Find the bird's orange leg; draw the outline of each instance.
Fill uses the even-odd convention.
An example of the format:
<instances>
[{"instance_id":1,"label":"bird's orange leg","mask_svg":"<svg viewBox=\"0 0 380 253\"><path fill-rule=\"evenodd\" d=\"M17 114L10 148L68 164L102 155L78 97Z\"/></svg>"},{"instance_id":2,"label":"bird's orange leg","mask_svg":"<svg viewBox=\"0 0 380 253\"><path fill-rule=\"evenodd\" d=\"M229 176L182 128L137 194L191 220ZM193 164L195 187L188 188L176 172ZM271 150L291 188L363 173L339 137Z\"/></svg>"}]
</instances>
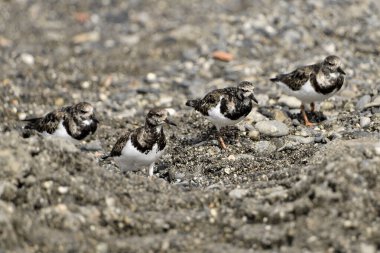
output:
<instances>
[{"instance_id":1,"label":"bird's orange leg","mask_svg":"<svg viewBox=\"0 0 380 253\"><path fill-rule=\"evenodd\" d=\"M219 145L222 149L226 149L227 148L222 137L222 134L221 129L217 128L217 134Z\"/></svg>"},{"instance_id":2,"label":"bird's orange leg","mask_svg":"<svg viewBox=\"0 0 380 253\"><path fill-rule=\"evenodd\" d=\"M314 114L315 110L315 103L313 102L311 103L310 104L311 108L311 112L313 112Z\"/></svg>"},{"instance_id":3,"label":"bird's orange leg","mask_svg":"<svg viewBox=\"0 0 380 253\"><path fill-rule=\"evenodd\" d=\"M314 124L310 122L305 111L305 108L303 103L301 106L301 113L305 122L305 125L308 126L313 126Z\"/></svg>"}]
</instances>

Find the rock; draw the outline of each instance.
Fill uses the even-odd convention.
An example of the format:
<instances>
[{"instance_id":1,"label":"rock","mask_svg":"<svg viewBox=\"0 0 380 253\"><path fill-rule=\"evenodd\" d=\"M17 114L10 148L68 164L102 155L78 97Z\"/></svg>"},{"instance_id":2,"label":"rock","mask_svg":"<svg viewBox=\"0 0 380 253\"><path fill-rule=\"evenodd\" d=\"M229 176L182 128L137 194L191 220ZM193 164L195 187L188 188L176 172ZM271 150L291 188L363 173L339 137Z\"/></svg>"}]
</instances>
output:
<instances>
[{"instance_id":1,"label":"rock","mask_svg":"<svg viewBox=\"0 0 380 253\"><path fill-rule=\"evenodd\" d=\"M292 122L293 126L299 126L301 124L298 119L293 119Z\"/></svg>"},{"instance_id":2,"label":"rock","mask_svg":"<svg viewBox=\"0 0 380 253\"><path fill-rule=\"evenodd\" d=\"M287 135L289 132L289 130L286 124L283 123L275 120L272 120L268 121L263 121L256 123L255 128L262 134L273 137L279 137Z\"/></svg>"},{"instance_id":3,"label":"rock","mask_svg":"<svg viewBox=\"0 0 380 253\"><path fill-rule=\"evenodd\" d=\"M68 193L69 189L69 187L65 186L59 186L58 189L57 189L60 194L64 194Z\"/></svg>"},{"instance_id":4,"label":"rock","mask_svg":"<svg viewBox=\"0 0 380 253\"><path fill-rule=\"evenodd\" d=\"M256 141L260 140L260 132L256 130L253 130L249 131L248 135L251 140Z\"/></svg>"},{"instance_id":5,"label":"rock","mask_svg":"<svg viewBox=\"0 0 380 253\"><path fill-rule=\"evenodd\" d=\"M272 142L268 141L259 141L252 144L252 148L256 151L256 153L262 154L266 154L270 153L275 152L277 148Z\"/></svg>"},{"instance_id":6,"label":"rock","mask_svg":"<svg viewBox=\"0 0 380 253\"><path fill-rule=\"evenodd\" d=\"M295 109L300 108L301 104L301 101L295 97L284 95L283 95L279 98L278 103L281 104L285 105L292 109Z\"/></svg>"},{"instance_id":7,"label":"rock","mask_svg":"<svg viewBox=\"0 0 380 253\"><path fill-rule=\"evenodd\" d=\"M292 141L294 141L301 144L306 144L313 143L315 138L313 137L305 137L293 135L291 135L287 137Z\"/></svg>"},{"instance_id":8,"label":"rock","mask_svg":"<svg viewBox=\"0 0 380 253\"><path fill-rule=\"evenodd\" d=\"M231 190L229 193L229 197L234 198L240 199L244 197L248 194L249 190L247 189L243 189L238 188Z\"/></svg>"},{"instance_id":9,"label":"rock","mask_svg":"<svg viewBox=\"0 0 380 253\"><path fill-rule=\"evenodd\" d=\"M35 61L34 62L34 58L31 54L25 53L24 53L20 55L20 57L23 63L24 63L28 65L34 65Z\"/></svg>"},{"instance_id":10,"label":"rock","mask_svg":"<svg viewBox=\"0 0 380 253\"><path fill-rule=\"evenodd\" d=\"M0 181L0 199L7 201L10 201L14 199L17 195L17 190L16 186L11 183L6 181L2 181L1 183Z\"/></svg>"},{"instance_id":11,"label":"rock","mask_svg":"<svg viewBox=\"0 0 380 253\"><path fill-rule=\"evenodd\" d=\"M326 144L328 141L327 137L326 139L322 134L318 134L320 135L315 136L314 141L315 143L319 143Z\"/></svg>"},{"instance_id":12,"label":"rock","mask_svg":"<svg viewBox=\"0 0 380 253\"><path fill-rule=\"evenodd\" d=\"M375 103L380 103L380 96L378 96L372 101Z\"/></svg>"},{"instance_id":13,"label":"rock","mask_svg":"<svg viewBox=\"0 0 380 253\"><path fill-rule=\"evenodd\" d=\"M245 121L250 122L259 122L267 120L268 118L263 115L260 113L256 111L252 111L246 118Z\"/></svg>"},{"instance_id":14,"label":"rock","mask_svg":"<svg viewBox=\"0 0 380 253\"><path fill-rule=\"evenodd\" d=\"M256 97L256 98L258 102L259 107L260 106L264 106L267 105L269 100L269 96L265 94L258 94L254 96Z\"/></svg>"},{"instance_id":15,"label":"rock","mask_svg":"<svg viewBox=\"0 0 380 253\"><path fill-rule=\"evenodd\" d=\"M8 47L12 45L12 41L2 36L0 36L0 47Z\"/></svg>"},{"instance_id":16,"label":"rock","mask_svg":"<svg viewBox=\"0 0 380 253\"><path fill-rule=\"evenodd\" d=\"M212 57L217 60L224 61L224 62L228 62L232 60L233 60L233 55L230 53L222 51L216 51L212 53Z\"/></svg>"},{"instance_id":17,"label":"rock","mask_svg":"<svg viewBox=\"0 0 380 253\"><path fill-rule=\"evenodd\" d=\"M93 141L92 141L86 144L82 147L81 146L81 150L88 151L98 151L102 150L101 142L99 140L95 140Z\"/></svg>"},{"instance_id":18,"label":"rock","mask_svg":"<svg viewBox=\"0 0 380 253\"><path fill-rule=\"evenodd\" d=\"M321 105L320 109L322 110L320 111L326 111L334 109L335 106L333 102L329 101L324 101Z\"/></svg>"},{"instance_id":19,"label":"rock","mask_svg":"<svg viewBox=\"0 0 380 253\"><path fill-rule=\"evenodd\" d=\"M356 104L356 108L357 110L361 110L364 109L367 104L370 103L371 100L371 96L369 95L365 95L361 97Z\"/></svg>"},{"instance_id":20,"label":"rock","mask_svg":"<svg viewBox=\"0 0 380 253\"><path fill-rule=\"evenodd\" d=\"M380 96L378 96L372 101L374 102L368 103L366 104L364 108L376 107L380 107Z\"/></svg>"},{"instance_id":21,"label":"rock","mask_svg":"<svg viewBox=\"0 0 380 253\"><path fill-rule=\"evenodd\" d=\"M377 252L376 247L375 245L365 243L361 243L360 248L360 252L363 253L375 253Z\"/></svg>"},{"instance_id":22,"label":"rock","mask_svg":"<svg viewBox=\"0 0 380 253\"><path fill-rule=\"evenodd\" d=\"M55 105L60 107L61 106L65 103L63 98L61 97L59 97L55 99Z\"/></svg>"},{"instance_id":23,"label":"rock","mask_svg":"<svg viewBox=\"0 0 380 253\"><path fill-rule=\"evenodd\" d=\"M85 81L81 83L81 87L84 89L86 89L90 88L91 84L91 82L89 81Z\"/></svg>"},{"instance_id":24,"label":"rock","mask_svg":"<svg viewBox=\"0 0 380 253\"><path fill-rule=\"evenodd\" d=\"M93 32L83 33L73 36L72 41L73 43L78 44L89 42L95 42L99 41L100 37L100 36L99 32L95 31Z\"/></svg>"},{"instance_id":25,"label":"rock","mask_svg":"<svg viewBox=\"0 0 380 253\"><path fill-rule=\"evenodd\" d=\"M361 128L365 128L369 126L371 122L371 119L368 117L360 117L360 124Z\"/></svg>"},{"instance_id":26,"label":"rock","mask_svg":"<svg viewBox=\"0 0 380 253\"><path fill-rule=\"evenodd\" d=\"M273 118L278 121L281 122L289 121L289 117L288 116L284 111L277 109L276 108L273 112Z\"/></svg>"},{"instance_id":27,"label":"rock","mask_svg":"<svg viewBox=\"0 0 380 253\"><path fill-rule=\"evenodd\" d=\"M145 81L148 83L153 83L157 81L157 75L154 73L148 73L145 78Z\"/></svg>"},{"instance_id":28,"label":"rock","mask_svg":"<svg viewBox=\"0 0 380 253\"><path fill-rule=\"evenodd\" d=\"M26 119L27 115L27 114L23 112L19 112L21 113L18 113L18 118L19 120L23 120Z\"/></svg>"},{"instance_id":29,"label":"rock","mask_svg":"<svg viewBox=\"0 0 380 253\"><path fill-rule=\"evenodd\" d=\"M378 143L374 146L374 150L376 155L380 156L380 142Z\"/></svg>"}]
</instances>

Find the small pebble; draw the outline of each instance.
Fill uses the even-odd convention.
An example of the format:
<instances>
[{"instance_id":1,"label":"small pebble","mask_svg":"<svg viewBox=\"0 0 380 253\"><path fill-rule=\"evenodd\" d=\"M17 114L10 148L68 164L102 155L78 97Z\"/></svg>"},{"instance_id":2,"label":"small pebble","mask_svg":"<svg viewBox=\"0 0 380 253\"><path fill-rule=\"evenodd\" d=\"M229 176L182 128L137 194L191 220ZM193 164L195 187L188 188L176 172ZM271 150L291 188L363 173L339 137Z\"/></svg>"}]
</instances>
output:
<instances>
[{"instance_id":1,"label":"small pebble","mask_svg":"<svg viewBox=\"0 0 380 253\"><path fill-rule=\"evenodd\" d=\"M303 144L308 144L314 142L314 138L312 137L306 137L292 135L288 137L290 138L289 139L298 143Z\"/></svg>"},{"instance_id":2,"label":"small pebble","mask_svg":"<svg viewBox=\"0 0 380 253\"><path fill-rule=\"evenodd\" d=\"M34 58L31 54L25 53L24 53L20 55L22 62L28 65L34 65L35 61L34 62Z\"/></svg>"},{"instance_id":3,"label":"small pebble","mask_svg":"<svg viewBox=\"0 0 380 253\"><path fill-rule=\"evenodd\" d=\"M315 143L319 143L326 144L328 141L329 140L322 135L317 135L316 137L315 135L314 141Z\"/></svg>"},{"instance_id":4,"label":"small pebble","mask_svg":"<svg viewBox=\"0 0 380 253\"><path fill-rule=\"evenodd\" d=\"M64 104L64 99L60 97L61 98L56 98L55 101L55 105L58 106L63 106Z\"/></svg>"},{"instance_id":5,"label":"small pebble","mask_svg":"<svg viewBox=\"0 0 380 253\"><path fill-rule=\"evenodd\" d=\"M152 83L156 82L157 78L156 74L154 73L148 73L146 76L145 80L147 81L145 82Z\"/></svg>"},{"instance_id":6,"label":"small pebble","mask_svg":"<svg viewBox=\"0 0 380 253\"><path fill-rule=\"evenodd\" d=\"M293 126L299 126L300 124L299 120L297 119L293 119L292 122Z\"/></svg>"},{"instance_id":7,"label":"small pebble","mask_svg":"<svg viewBox=\"0 0 380 253\"><path fill-rule=\"evenodd\" d=\"M378 96L372 101L374 102L367 103L364 108L376 107L380 107L380 96Z\"/></svg>"},{"instance_id":8,"label":"small pebble","mask_svg":"<svg viewBox=\"0 0 380 253\"><path fill-rule=\"evenodd\" d=\"M268 141L259 141L252 144L252 148L254 149L256 153L261 154L269 154L275 152L277 148L272 142Z\"/></svg>"},{"instance_id":9,"label":"small pebble","mask_svg":"<svg viewBox=\"0 0 380 253\"><path fill-rule=\"evenodd\" d=\"M248 194L249 190L247 189L243 189L238 188L231 190L229 193L229 197L234 198L240 199L244 197Z\"/></svg>"},{"instance_id":10,"label":"small pebble","mask_svg":"<svg viewBox=\"0 0 380 253\"><path fill-rule=\"evenodd\" d=\"M289 119L288 115L281 110L275 109L273 112L273 118L278 121L280 122L284 122L289 120Z\"/></svg>"},{"instance_id":11,"label":"small pebble","mask_svg":"<svg viewBox=\"0 0 380 253\"><path fill-rule=\"evenodd\" d=\"M256 123L255 128L262 134L273 137L279 137L287 135L289 132L289 130L286 124L283 123L275 120L272 120L268 121L263 121Z\"/></svg>"},{"instance_id":12,"label":"small pebble","mask_svg":"<svg viewBox=\"0 0 380 253\"><path fill-rule=\"evenodd\" d=\"M335 106L333 102L329 101L324 101L321 105L320 109L323 111L328 111L334 109Z\"/></svg>"},{"instance_id":13,"label":"small pebble","mask_svg":"<svg viewBox=\"0 0 380 253\"><path fill-rule=\"evenodd\" d=\"M365 128L369 126L371 122L371 119L368 117L360 117L360 124L361 128Z\"/></svg>"},{"instance_id":14,"label":"small pebble","mask_svg":"<svg viewBox=\"0 0 380 253\"><path fill-rule=\"evenodd\" d=\"M91 85L91 83L89 81L85 81L81 83L81 87L84 89L88 89Z\"/></svg>"},{"instance_id":15,"label":"small pebble","mask_svg":"<svg viewBox=\"0 0 380 253\"><path fill-rule=\"evenodd\" d=\"M260 132L256 130L252 130L250 131L249 131L248 135L251 140L255 141L259 141L260 139Z\"/></svg>"},{"instance_id":16,"label":"small pebble","mask_svg":"<svg viewBox=\"0 0 380 253\"><path fill-rule=\"evenodd\" d=\"M232 60L233 60L233 55L230 53L222 51L216 51L212 53L212 57L217 60L224 61L224 62L228 62Z\"/></svg>"},{"instance_id":17,"label":"small pebble","mask_svg":"<svg viewBox=\"0 0 380 253\"><path fill-rule=\"evenodd\" d=\"M284 95L283 95L279 98L278 103L281 104L288 106L291 109L295 109L300 108L301 104L301 101L295 97Z\"/></svg>"},{"instance_id":18,"label":"small pebble","mask_svg":"<svg viewBox=\"0 0 380 253\"><path fill-rule=\"evenodd\" d=\"M68 187L64 186L60 186L58 187L58 191L60 194L64 194L68 193L69 189Z\"/></svg>"},{"instance_id":19,"label":"small pebble","mask_svg":"<svg viewBox=\"0 0 380 253\"><path fill-rule=\"evenodd\" d=\"M369 103L370 103L371 99L371 96L369 95L365 95L361 97L356 104L356 108L357 110L361 110L364 109L365 105Z\"/></svg>"},{"instance_id":20,"label":"small pebble","mask_svg":"<svg viewBox=\"0 0 380 253\"><path fill-rule=\"evenodd\" d=\"M27 116L27 114L22 112L21 111L18 115L18 119L20 120L24 120Z\"/></svg>"}]
</instances>

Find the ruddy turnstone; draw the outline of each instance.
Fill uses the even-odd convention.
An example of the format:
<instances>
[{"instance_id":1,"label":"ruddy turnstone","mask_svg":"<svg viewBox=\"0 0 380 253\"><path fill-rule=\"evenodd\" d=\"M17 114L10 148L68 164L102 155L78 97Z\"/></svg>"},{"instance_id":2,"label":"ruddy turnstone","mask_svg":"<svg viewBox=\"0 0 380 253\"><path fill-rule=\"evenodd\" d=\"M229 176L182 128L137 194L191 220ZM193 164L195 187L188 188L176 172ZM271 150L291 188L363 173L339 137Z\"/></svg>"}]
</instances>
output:
<instances>
[{"instance_id":1,"label":"ruddy turnstone","mask_svg":"<svg viewBox=\"0 0 380 253\"><path fill-rule=\"evenodd\" d=\"M324 100L336 94L342 87L344 83L346 73L341 69L341 61L339 57L332 55L326 57L322 62L311 65L300 67L292 72L285 74L280 74L270 80L280 85L288 95L296 97L302 101L301 109L301 113L307 126L312 126L313 124L309 120L306 114L304 103L310 103L312 112L315 110L315 102Z\"/></svg>"},{"instance_id":2,"label":"ruddy turnstone","mask_svg":"<svg viewBox=\"0 0 380 253\"><path fill-rule=\"evenodd\" d=\"M142 166L149 166L148 173L149 176L153 176L154 163L159 159L164 152L166 145L166 139L163 128L163 124L166 123L176 126L177 125L168 119L168 113L166 109L156 108L150 110L146 117L145 125L134 130L134 131L126 133L119 138L113 148L109 155L102 157L103 159L107 159L109 157L114 157L115 161L119 168L125 171L134 171L138 169Z\"/></svg>"},{"instance_id":3,"label":"ruddy turnstone","mask_svg":"<svg viewBox=\"0 0 380 253\"><path fill-rule=\"evenodd\" d=\"M96 118L94 114L94 109L92 105L86 102L81 102L72 106L64 107L60 109L52 111L43 117L36 118L32 118L23 120L28 122L24 128L26 129L35 130L40 133L44 136L53 136L66 138L70 139L81 140L90 134L96 133L97 126L99 122Z\"/></svg>"},{"instance_id":4,"label":"ruddy turnstone","mask_svg":"<svg viewBox=\"0 0 380 253\"><path fill-rule=\"evenodd\" d=\"M242 81L235 87L229 87L222 89L217 89L212 91L205 95L203 99L188 100L185 105L192 107L203 115L215 125L217 129L218 140L221 148L226 149L226 146L220 132L223 127L236 124L243 120L251 111L253 106L253 101L258 103L254 95L254 87L252 83L247 81Z\"/></svg>"}]
</instances>

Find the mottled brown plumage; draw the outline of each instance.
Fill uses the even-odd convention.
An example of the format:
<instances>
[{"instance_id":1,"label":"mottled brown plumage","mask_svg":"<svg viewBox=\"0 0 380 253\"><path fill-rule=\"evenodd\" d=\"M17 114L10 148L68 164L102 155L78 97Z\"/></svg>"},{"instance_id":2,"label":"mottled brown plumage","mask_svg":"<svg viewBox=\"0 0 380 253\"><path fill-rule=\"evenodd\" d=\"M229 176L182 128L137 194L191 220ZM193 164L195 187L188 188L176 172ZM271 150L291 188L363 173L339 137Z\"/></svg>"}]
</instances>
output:
<instances>
[{"instance_id":1,"label":"mottled brown plumage","mask_svg":"<svg viewBox=\"0 0 380 253\"><path fill-rule=\"evenodd\" d=\"M154 163L162 154L166 146L166 140L163 128L164 123L175 125L175 124L167 119L167 111L164 109L157 108L150 110L146 118L144 126L138 128L130 132L123 134L117 141L113 147L109 155L104 156L103 159L110 157L114 157L120 167L125 170L132 170L141 165L150 165L149 170L149 176L153 175L153 169Z\"/></svg>"},{"instance_id":2,"label":"mottled brown plumage","mask_svg":"<svg viewBox=\"0 0 380 253\"><path fill-rule=\"evenodd\" d=\"M35 131L49 135L54 135L58 129L61 122L68 135L74 139L81 140L90 134L92 134L96 131L97 127L98 121L95 117L94 112L92 105L86 102L81 102L72 106L64 107L53 111L49 113L44 117L34 118L23 120L29 122L25 127L25 129L37 130Z\"/></svg>"},{"instance_id":3,"label":"mottled brown plumage","mask_svg":"<svg viewBox=\"0 0 380 253\"><path fill-rule=\"evenodd\" d=\"M163 150L166 146L166 139L162 128L158 132L156 128L148 127L146 125L136 129L132 132L128 132L124 134L118 139L109 155L111 157L116 156L120 156L123 148L124 148L128 140L130 139L134 147L142 153L146 153L153 149L153 145L158 144L158 149L159 151Z\"/></svg>"},{"instance_id":4,"label":"mottled brown plumage","mask_svg":"<svg viewBox=\"0 0 380 253\"><path fill-rule=\"evenodd\" d=\"M323 100L333 95L340 90L343 86L345 78L345 73L341 67L341 61L339 57L332 55L326 57L322 62L311 65L300 67L290 73L284 74L280 74L270 80L277 83L283 87L286 93L296 97L302 101L301 111L306 125L313 125L308 119L304 109L304 103L310 103L313 111L314 111L314 102Z\"/></svg>"},{"instance_id":5,"label":"mottled brown plumage","mask_svg":"<svg viewBox=\"0 0 380 253\"><path fill-rule=\"evenodd\" d=\"M242 81L235 87L229 87L222 89L217 89L212 91L205 95L203 99L188 100L185 105L192 107L197 111L198 111L212 122L216 126L218 133L220 146L225 149L226 147L220 133L220 129L225 126L236 124L245 118L251 111L253 106L253 102L257 102L253 92L254 91L254 87L252 83L247 81Z\"/></svg>"},{"instance_id":6,"label":"mottled brown plumage","mask_svg":"<svg viewBox=\"0 0 380 253\"><path fill-rule=\"evenodd\" d=\"M321 66L321 64L313 64L315 65L311 65L300 67L293 71L289 73L285 74L279 74L276 78L272 78L271 81L277 82L279 81L285 84L291 89L295 91L300 90L303 85L311 78L315 78L316 74L318 73Z\"/></svg>"}]
</instances>

